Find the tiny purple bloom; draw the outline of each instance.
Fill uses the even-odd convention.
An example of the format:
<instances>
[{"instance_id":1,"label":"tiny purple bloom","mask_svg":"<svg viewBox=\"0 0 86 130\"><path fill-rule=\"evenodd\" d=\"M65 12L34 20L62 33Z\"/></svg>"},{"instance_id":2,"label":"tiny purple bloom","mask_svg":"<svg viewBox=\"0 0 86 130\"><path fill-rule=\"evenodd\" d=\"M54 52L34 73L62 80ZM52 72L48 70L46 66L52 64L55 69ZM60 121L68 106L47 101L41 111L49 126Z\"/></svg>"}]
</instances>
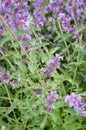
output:
<instances>
[{"instance_id":1,"label":"tiny purple bloom","mask_svg":"<svg viewBox=\"0 0 86 130\"><path fill-rule=\"evenodd\" d=\"M33 90L37 95L41 95L42 91L41 89L33 89Z\"/></svg>"},{"instance_id":2,"label":"tiny purple bloom","mask_svg":"<svg viewBox=\"0 0 86 130\"><path fill-rule=\"evenodd\" d=\"M86 43L82 46L80 46L81 51L82 50L86 50Z\"/></svg>"},{"instance_id":3,"label":"tiny purple bloom","mask_svg":"<svg viewBox=\"0 0 86 130\"><path fill-rule=\"evenodd\" d=\"M34 104L32 104L32 108L35 109L38 107Z\"/></svg>"},{"instance_id":4,"label":"tiny purple bloom","mask_svg":"<svg viewBox=\"0 0 86 130\"><path fill-rule=\"evenodd\" d=\"M73 37L73 39L79 39L80 38L80 34L78 32L74 32Z\"/></svg>"},{"instance_id":5,"label":"tiny purple bloom","mask_svg":"<svg viewBox=\"0 0 86 130\"><path fill-rule=\"evenodd\" d=\"M16 80L15 78L14 80L10 82L11 87L13 88L18 82L17 78Z\"/></svg>"},{"instance_id":6,"label":"tiny purple bloom","mask_svg":"<svg viewBox=\"0 0 86 130\"><path fill-rule=\"evenodd\" d=\"M5 73L4 72L2 80L4 83L4 84L8 84L9 80L9 75Z\"/></svg>"},{"instance_id":7,"label":"tiny purple bloom","mask_svg":"<svg viewBox=\"0 0 86 130\"><path fill-rule=\"evenodd\" d=\"M84 80L86 83L86 75L84 75Z\"/></svg>"},{"instance_id":8,"label":"tiny purple bloom","mask_svg":"<svg viewBox=\"0 0 86 130\"><path fill-rule=\"evenodd\" d=\"M25 58L21 61L26 64L27 63L27 59Z\"/></svg>"},{"instance_id":9,"label":"tiny purple bloom","mask_svg":"<svg viewBox=\"0 0 86 130\"><path fill-rule=\"evenodd\" d=\"M3 125L1 130L5 130L5 125L4 127Z\"/></svg>"}]
</instances>

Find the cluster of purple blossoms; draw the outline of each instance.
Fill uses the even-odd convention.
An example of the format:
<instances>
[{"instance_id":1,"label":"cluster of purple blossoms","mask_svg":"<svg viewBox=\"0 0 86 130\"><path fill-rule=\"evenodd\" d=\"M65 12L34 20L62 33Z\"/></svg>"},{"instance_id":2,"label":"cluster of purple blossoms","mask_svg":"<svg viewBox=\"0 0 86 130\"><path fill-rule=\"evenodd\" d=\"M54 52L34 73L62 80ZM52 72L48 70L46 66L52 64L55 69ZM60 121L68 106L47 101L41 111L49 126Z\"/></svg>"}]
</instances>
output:
<instances>
[{"instance_id":1,"label":"cluster of purple blossoms","mask_svg":"<svg viewBox=\"0 0 86 130\"><path fill-rule=\"evenodd\" d=\"M75 19L80 21L86 18L85 16L84 9L84 8L86 4L85 0L69 0L66 4L66 9L69 16L71 16L72 19L77 18Z\"/></svg>"},{"instance_id":2,"label":"cluster of purple blossoms","mask_svg":"<svg viewBox=\"0 0 86 130\"><path fill-rule=\"evenodd\" d=\"M42 5L44 4L44 2L46 2L46 0L41 0L41 1L40 0L34 0L33 8L34 7L34 13L33 13L35 17L36 20L35 22L36 25L43 26L47 21L45 16L43 16L43 9L45 8ZM48 1L48 0L47 1Z\"/></svg>"},{"instance_id":3,"label":"cluster of purple blossoms","mask_svg":"<svg viewBox=\"0 0 86 130\"><path fill-rule=\"evenodd\" d=\"M15 35L18 34L17 38L23 43L25 43L23 44L27 43L27 41L31 39L32 33L29 27L32 21L32 17L29 11L28 0L3 0L5 1L1 0L0 3L0 13L10 28L11 28ZM0 19L0 36L1 38L6 30L4 26L1 21ZM20 30L24 30L25 34L21 36L18 33L18 31L22 31ZM25 49L26 53L29 53L29 49L27 47L23 48ZM24 58L22 62L25 63L28 61L25 59ZM1 56L1 52L0 54ZM23 53L22 55L24 55Z\"/></svg>"},{"instance_id":4,"label":"cluster of purple blossoms","mask_svg":"<svg viewBox=\"0 0 86 130\"><path fill-rule=\"evenodd\" d=\"M59 21L60 20L62 25L62 29L68 33L69 33L69 32L73 34L73 39L78 39L80 36L75 26L73 28L71 25L72 18L68 15L67 15L64 13L59 13L58 16Z\"/></svg>"},{"instance_id":5,"label":"cluster of purple blossoms","mask_svg":"<svg viewBox=\"0 0 86 130\"><path fill-rule=\"evenodd\" d=\"M73 33L73 37L74 39L78 39L79 38L79 34L76 28L77 27L72 27L75 25L71 23L74 23L76 20L76 23L79 23L86 19L85 12L85 7L86 3L85 0L70 0L65 3L63 0L37 0L31 1L31 5L28 4L28 0L1 0L0 3L0 13L6 21L8 23L9 27L11 27L14 33L16 34L18 30L23 30L27 32L28 33L24 36L18 36L19 40L26 41L31 39L32 33L30 29L30 24L33 23L36 27L39 26L41 30L42 28L43 30L44 26L48 27L46 28L49 32L53 30L53 24L55 24L59 18L60 21L61 19L62 29L67 32L71 32ZM5 29L3 25L0 20L0 36L2 36ZM32 10L34 11L31 11Z\"/></svg>"},{"instance_id":6,"label":"cluster of purple blossoms","mask_svg":"<svg viewBox=\"0 0 86 130\"><path fill-rule=\"evenodd\" d=\"M0 81L1 79L4 84L8 84L9 80L9 75L8 74L3 72L2 68L0 66Z\"/></svg>"},{"instance_id":7,"label":"cluster of purple blossoms","mask_svg":"<svg viewBox=\"0 0 86 130\"><path fill-rule=\"evenodd\" d=\"M0 3L0 13L6 21L11 28L15 34L16 34L18 30L25 30L27 33L27 35L19 38L22 40L24 39L31 39L31 31L29 30L29 26L32 20L32 18L28 10L28 0L5 0L1 2Z\"/></svg>"},{"instance_id":8,"label":"cluster of purple blossoms","mask_svg":"<svg viewBox=\"0 0 86 130\"><path fill-rule=\"evenodd\" d=\"M61 20L62 24L62 29L66 31L66 32L70 32L71 28L70 21L71 23L71 17L70 17L64 13L59 13L58 15L58 19Z\"/></svg>"},{"instance_id":9,"label":"cluster of purple blossoms","mask_svg":"<svg viewBox=\"0 0 86 130\"><path fill-rule=\"evenodd\" d=\"M55 107L54 103L58 98L58 94L56 92L55 90L55 92L51 92L51 93L47 95L47 106L48 104L47 112L52 112L53 109L54 111Z\"/></svg>"},{"instance_id":10,"label":"cluster of purple blossoms","mask_svg":"<svg viewBox=\"0 0 86 130\"><path fill-rule=\"evenodd\" d=\"M63 60L63 56L61 56L57 54L56 54L54 59L50 60L50 62L48 70L44 72L44 75L47 77L52 77L53 75L53 73L55 69L55 67L59 67L60 65L60 61Z\"/></svg>"},{"instance_id":11,"label":"cluster of purple blossoms","mask_svg":"<svg viewBox=\"0 0 86 130\"><path fill-rule=\"evenodd\" d=\"M86 117L86 107L85 100L80 96L78 95L77 97L73 92L71 95L67 95L65 98L65 102L68 102L69 103L69 107L72 108L72 106L75 112L79 112L82 117Z\"/></svg>"},{"instance_id":12,"label":"cluster of purple blossoms","mask_svg":"<svg viewBox=\"0 0 86 130\"><path fill-rule=\"evenodd\" d=\"M56 14L61 11L61 10L63 7L63 1L61 0L49 0L51 1L45 0L40 0L42 1L38 0L34 0L33 6L34 8L34 14L33 14L35 17L35 23L40 26L43 27L46 23L46 25L50 24L48 23L53 24L55 23L55 18L51 16L49 17L46 16L49 14ZM48 27L49 32L51 30L52 31L52 29L50 29L50 27ZM51 26L51 28L52 28L52 24Z\"/></svg>"},{"instance_id":13,"label":"cluster of purple blossoms","mask_svg":"<svg viewBox=\"0 0 86 130\"><path fill-rule=\"evenodd\" d=\"M73 34L73 39L78 39L80 36L79 32L77 31L77 27L76 23L79 23L86 19L85 12L85 7L86 3L85 0L70 0L65 3L65 2L62 1L64 0L52 0L48 1L42 0L43 1L37 0L35 0L34 4L33 5L34 9L34 13L35 19L36 24L42 27L45 25L50 25L46 27L48 31L52 31L53 29L52 23L53 24L55 24L57 20L55 19L61 20L62 29L68 33L69 33L69 32ZM53 14L51 15L47 16L49 15L47 14ZM56 16L56 18L54 17L52 16ZM49 20L52 19L51 21ZM74 25L75 23L75 27Z\"/></svg>"},{"instance_id":14,"label":"cluster of purple blossoms","mask_svg":"<svg viewBox=\"0 0 86 130\"><path fill-rule=\"evenodd\" d=\"M0 80L5 84L6 84L10 83L11 87L13 87L19 82L17 81L19 80L15 79L10 82L10 75L6 73L5 74L0 66Z\"/></svg>"}]
</instances>

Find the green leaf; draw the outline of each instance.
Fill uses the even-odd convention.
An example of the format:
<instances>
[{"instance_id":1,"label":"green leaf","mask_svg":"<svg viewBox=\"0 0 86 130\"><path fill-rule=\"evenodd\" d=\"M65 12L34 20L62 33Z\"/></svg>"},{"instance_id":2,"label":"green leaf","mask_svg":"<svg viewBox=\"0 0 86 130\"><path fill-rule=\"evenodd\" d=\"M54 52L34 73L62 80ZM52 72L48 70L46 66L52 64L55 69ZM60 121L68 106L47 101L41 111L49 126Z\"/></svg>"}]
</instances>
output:
<instances>
[{"instance_id":1,"label":"green leaf","mask_svg":"<svg viewBox=\"0 0 86 130\"><path fill-rule=\"evenodd\" d=\"M79 94L82 96L86 96L86 92L83 92Z\"/></svg>"},{"instance_id":2,"label":"green leaf","mask_svg":"<svg viewBox=\"0 0 86 130\"><path fill-rule=\"evenodd\" d=\"M49 43L42 43L44 44L36 45L31 49L38 49L47 45L49 45Z\"/></svg>"},{"instance_id":3,"label":"green leaf","mask_svg":"<svg viewBox=\"0 0 86 130\"><path fill-rule=\"evenodd\" d=\"M62 100L58 101L57 101L55 106L56 106L57 109L63 107L67 105L63 102L65 101L60 101Z\"/></svg>"},{"instance_id":4,"label":"green leaf","mask_svg":"<svg viewBox=\"0 0 86 130\"><path fill-rule=\"evenodd\" d=\"M7 35L3 36L4 37L0 38L0 47L4 47L3 46L6 42L10 41L10 36L5 36Z\"/></svg>"},{"instance_id":5,"label":"green leaf","mask_svg":"<svg viewBox=\"0 0 86 130\"><path fill-rule=\"evenodd\" d=\"M62 82L66 81L70 81L68 82L73 83L73 81L70 76L66 73L62 76Z\"/></svg>"},{"instance_id":6,"label":"green leaf","mask_svg":"<svg viewBox=\"0 0 86 130\"><path fill-rule=\"evenodd\" d=\"M58 120L58 113L57 115L54 111L53 113L52 111L51 118L55 124Z\"/></svg>"},{"instance_id":7,"label":"green leaf","mask_svg":"<svg viewBox=\"0 0 86 130\"><path fill-rule=\"evenodd\" d=\"M27 32L23 30L18 30L17 33L17 35L22 36L27 35Z\"/></svg>"},{"instance_id":8,"label":"green leaf","mask_svg":"<svg viewBox=\"0 0 86 130\"><path fill-rule=\"evenodd\" d=\"M52 49L51 48L50 53L51 55L55 53L59 48L60 47L57 47Z\"/></svg>"},{"instance_id":9,"label":"green leaf","mask_svg":"<svg viewBox=\"0 0 86 130\"><path fill-rule=\"evenodd\" d=\"M73 109L69 108L66 109L62 111L65 111L63 112L69 113L75 116L76 114Z\"/></svg>"},{"instance_id":10,"label":"green leaf","mask_svg":"<svg viewBox=\"0 0 86 130\"><path fill-rule=\"evenodd\" d=\"M45 127L47 120L47 116L45 116L42 121L40 125L40 129L41 127L42 129Z\"/></svg>"},{"instance_id":11,"label":"green leaf","mask_svg":"<svg viewBox=\"0 0 86 130\"><path fill-rule=\"evenodd\" d=\"M22 126L16 124L9 130L22 130L23 129Z\"/></svg>"},{"instance_id":12,"label":"green leaf","mask_svg":"<svg viewBox=\"0 0 86 130\"><path fill-rule=\"evenodd\" d=\"M77 130L83 127L81 125L78 121L78 124L77 122L73 122L75 123L65 125L65 129L68 130L71 128L71 130Z\"/></svg>"}]
</instances>

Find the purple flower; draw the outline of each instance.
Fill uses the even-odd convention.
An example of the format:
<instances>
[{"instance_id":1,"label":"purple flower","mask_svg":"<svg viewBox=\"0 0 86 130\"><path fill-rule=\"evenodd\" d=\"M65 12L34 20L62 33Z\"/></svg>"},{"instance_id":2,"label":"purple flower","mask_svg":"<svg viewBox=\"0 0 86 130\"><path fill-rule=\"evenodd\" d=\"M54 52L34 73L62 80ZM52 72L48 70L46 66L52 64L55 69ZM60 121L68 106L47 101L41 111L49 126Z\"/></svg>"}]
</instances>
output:
<instances>
[{"instance_id":1,"label":"purple flower","mask_svg":"<svg viewBox=\"0 0 86 130\"><path fill-rule=\"evenodd\" d=\"M55 67L59 67L60 65L60 61L63 60L63 56L61 56L57 54L56 54L54 58L55 59L51 59L50 62L48 70L44 72L44 75L47 77L53 77L53 73L55 69Z\"/></svg>"},{"instance_id":2,"label":"purple flower","mask_svg":"<svg viewBox=\"0 0 86 130\"><path fill-rule=\"evenodd\" d=\"M11 87L14 88L14 87L18 82L17 78L16 80L15 78L14 80L10 82Z\"/></svg>"},{"instance_id":3,"label":"purple flower","mask_svg":"<svg viewBox=\"0 0 86 130\"><path fill-rule=\"evenodd\" d=\"M80 46L81 51L82 50L86 50L86 43L82 46Z\"/></svg>"},{"instance_id":4,"label":"purple flower","mask_svg":"<svg viewBox=\"0 0 86 130\"><path fill-rule=\"evenodd\" d=\"M75 112L79 112L81 116L86 117L86 108L85 101L80 95L76 96L73 92L71 95L68 95L66 96L64 101L69 103L69 107L74 109Z\"/></svg>"},{"instance_id":5,"label":"purple flower","mask_svg":"<svg viewBox=\"0 0 86 130\"><path fill-rule=\"evenodd\" d=\"M64 20L66 16L66 14L61 12L58 14L58 19L60 20Z\"/></svg>"},{"instance_id":6,"label":"purple flower","mask_svg":"<svg viewBox=\"0 0 86 130\"><path fill-rule=\"evenodd\" d=\"M3 54L3 51L1 47L0 50L0 58Z\"/></svg>"},{"instance_id":7,"label":"purple flower","mask_svg":"<svg viewBox=\"0 0 86 130\"><path fill-rule=\"evenodd\" d=\"M3 77L3 74L2 67L0 67L0 79L4 78Z\"/></svg>"},{"instance_id":8,"label":"purple flower","mask_svg":"<svg viewBox=\"0 0 86 130\"><path fill-rule=\"evenodd\" d=\"M48 106L47 111L48 112L53 112L51 111L55 109L55 106L56 105L52 104Z\"/></svg>"},{"instance_id":9,"label":"purple flower","mask_svg":"<svg viewBox=\"0 0 86 130\"><path fill-rule=\"evenodd\" d=\"M51 92L51 93L47 95L47 102L48 106L47 111L50 112L54 109L55 109L54 103L58 98L58 94L56 92L55 90L55 92Z\"/></svg>"},{"instance_id":10,"label":"purple flower","mask_svg":"<svg viewBox=\"0 0 86 130\"><path fill-rule=\"evenodd\" d=\"M26 51L29 55L30 52L30 49L28 48L27 47Z\"/></svg>"},{"instance_id":11,"label":"purple flower","mask_svg":"<svg viewBox=\"0 0 86 130\"><path fill-rule=\"evenodd\" d=\"M80 113L81 116L86 118L86 110L81 112Z\"/></svg>"},{"instance_id":12,"label":"purple flower","mask_svg":"<svg viewBox=\"0 0 86 130\"><path fill-rule=\"evenodd\" d=\"M56 90L55 92L50 92L52 93L48 94L47 99L48 106L49 105L53 103L58 99L58 94L57 96Z\"/></svg>"},{"instance_id":13,"label":"purple flower","mask_svg":"<svg viewBox=\"0 0 86 130\"><path fill-rule=\"evenodd\" d=\"M32 108L35 109L38 107L34 104L32 104Z\"/></svg>"},{"instance_id":14,"label":"purple flower","mask_svg":"<svg viewBox=\"0 0 86 130\"><path fill-rule=\"evenodd\" d=\"M65 102L69 102L70 98L70 97L71 96L67 95L64 100Z\"/></svg>"},{"instance_id":15,"label":"purple flower","mask_svg":"<svg viewBox=\"0 0 86 130\"><path fill-rule=\"evenodd\" d=\"M71 17L67 15L64 13L59 13L58 15L58 19L61 21L62 25L62 29L67 32L70 32L71 28Z\"/></svg>"},{"instance_id":16,"label":"purple flower","mask_svg":"<svg viewBox=\"0 0 86 130\"><path fill-rule=\"evenodd\" d=\"M4 84L8 84L9 80L9 75L5 73L4 72L2 79L2 80Z\"/></svg>"},{"instance_id":17,"label":"purple flower","mask_svg":"<svg viewBox=\"0 0 86 130\"><path fill-rule=\"evenodd\" d=\"M78 20L82 20L83 16L84 14L85 16L84 11L85 2L82 0L70 0L66 3L66 7L67 13L72 17L70 18L74 19L74 17Z\"/></svg>"},{"instance_id":18,"label":"purple flower","mask_svg":"<svg viewBox=\"0 0 86 130\"><path fill-rule=\"evenodd\" d=\"M3 125L1 130L5 130L5 125L4 127Z\"/></svg>"},{"instance_id":19,"label":"purple flower","mask_svg":"<svg viewBox=\"0 0 86 130\"><path fill-rule=\"evenodd\" d=\"M84 80L86 83L86 75L84 75Z\"/></svg>"},{"instance_id":20,"label":"purple flower","mask_svg":"<svg viewBox=\"0 0 86 130\"><path fill-rule=\"evenodd\" d=\"M27 63L27 59L25 58L21 61L25 64Z\"/></svg>"},{"instance_id":21,"label":"purple flower","mask_svg":"<svg viewBox=\"0 0 86 130\"><path fill-rule=\"evenodd\" d=\"M55 64L55 65L59 67L61 59L62 60L63 60L63 56L61 56L57 54L56 55L54 60Z\"/></svg>"},{"instance_id":22,"label":"purple flower","mask_svg":"<svg viewBox=\"0 0 86 130\"><path fill-rule=\"evenodd\" d=\"M80 35L77 31L73 33L73 39L79 39L80 37Z\"/></svg>"},{"instance_id":23,"label":"purple flower","mask_svg":"<svg viewBox=\"0 0 86 130\"><path fill-rule=\"evenodd\" d=\"M0 37L4 36L3 35L3 31L4 30L0 29Z\"/></svg>"},{"instance_id":24,"label":"purple flower","mask_svg":"<svg viewBox=\"0 0 86 130\"><path fill-rule=\"evenodd\" d=\"M74 19L76 19L76 21L81 22L86 19L85 12L85 8L86 2L83 0L68 0L67 2L63 2L63 0L33 0L35 1L31 2L31 5L28 4L28 0L1 0L0 3L0 13L4 18L6 22L7 22L9 26L13 31L16 34L18 30L22 30L21 29L27 32L28 33L27 36L21 36L20 40L31 40L32 34L30 29L30 25L32 22L34 26L39 26L40 30L43 30L45 25L47 28L47 30L53 30L52 25L56 23L57 20L54 18L53 18L53 14L60 20L62 25L62 29L67 32L70 32L71 27L73 22L74 22ZM3 26L3 30L2 28L1 21L0 24L0 35L1 37L4 31L5 31ZM75 40L76 39L80 36L76 33L74 35ZM52 15L50 15L51 13Z\"/></svg>"},{"instance_id":25,"label":"purple flower","mask_svg":"<svg viewBox=\"0 0 86 130\"><path fill-rule=\"evenodd\" d=\"M52 31L53 29L52 25L51 27L50 25L48 28L48 31Z\"/></svg>"},{"instance_id":26,"label":"purple flower","mask_svg":"<svg viewBox=\"0 0 86 130\"><path fill-rule=\"evenodd\" d=\"M23 30L27 32L28 34L28 39L31 35L32 34L28 33L29 31L27 30L29 30L28 26L29 28L31 21L32 23L32 17L29 11L28 0L18 0L20 1L16 0L4 0L6 1L2 1L0 4L0 12L4 18L7 23L8 23L9 26L9 28L10 26L14 33L17 33L17 31L22 29ZM21 37L23 37L22 35Z\"/></svg>"},{"instance_id":27,"label":"purple flower","mask_svg":"<svg viewBox=\"0 0 86 130\"><path fill-rule=\"evenodd\" d=\"M2 53L3 52L1 47L0 49L0 53Z\"/></svg>"},{"instance_id":28,"label":"purple flower","mask_svg":"<svg viewBox=\"0 0 86 130\"><path fill-rule=\"evenodd\" d=\"M3 72L2 67L0 67L0 78L4 84L8 84L9 80L10 80L10 76L6 73Z\"/></svg>"},{"instance_id":29,"label":"purple flower","mask_svg":"<svg viewBox=\"0 0 86 130\"><path fill-rule=\"evenodd\" d=\"M9 81L9 75L3 72L2 67L0 67L0 79L1 79L3 83L7 84Z\"/></svg>"},{"instance_id":30,"label":"purple flower","mask_svg":"<svg viewBox=\"0 0 86 130\"><path fill-rule=\"evenodd\" d=\"M47 77L53 77L53 73L50 71L48 70L44 72L44 75Z\"/></svg>"},{"instance_id":31,"label":"purple flower","mask_svg":"<svg viewBox=\"0 0 86 130\"><path fill-rule=\"evenodd\" d=\"M33 89L33 90L37 95L41 95L42 90L40 89Z\"/></svg>"}]
</instances>

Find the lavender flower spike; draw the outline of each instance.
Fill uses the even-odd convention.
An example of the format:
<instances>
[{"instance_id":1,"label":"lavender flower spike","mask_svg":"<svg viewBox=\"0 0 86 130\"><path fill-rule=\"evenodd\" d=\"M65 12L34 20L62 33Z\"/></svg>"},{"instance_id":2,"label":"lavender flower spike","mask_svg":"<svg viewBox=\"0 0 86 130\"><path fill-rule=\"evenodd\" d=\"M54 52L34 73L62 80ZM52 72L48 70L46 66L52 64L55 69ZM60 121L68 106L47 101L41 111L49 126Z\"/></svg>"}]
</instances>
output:
<instances>
[{"instance_id":1,"label":"lavender flower spike","mask_svg":"<svg viewBox=\"0 0 86 130\"><path fill-rule=\"evenodd\" d=\"M58 54L56 54L54 59L51 59L50 62L48 70L44 72L45 76L48 77L52 77L53 75L53 73L55 69L55 67L59 67L60 65L60 61L63 60L63 56L61 56Z\"/></svg>"},{"instance_id":2,"label":"lavender flower spike","mask_svg":"<svg viewBox=\"0 0 86 130\"><path fill-rule=\"evenodd\" d=\"M9 75L5 73L4 72L2 80L4 84L8 84L9 80Z\"/></svg>"},{"instance_id":3,"label":"lavender flower spike","mask_svg":"<svg viewBox=\"0 0 86 130\"><path fill-rule=\"evenodd\" d=\"M50 92L52 93L48 94L47 98L47 102L48 106L47 111L50 112L54 109L55 109L54 103L58 98L58 94L55 92L57 91L53 92Z\"/></svg>"},{"instance_id":4,"label":"lavender flower spike","mask_svg":"<svg viewBox=\"0 0 86 130\"><path fill-rule=\"evenodd\" d=\"M80 95L76 96L73 92L71 95L67 95L65 98L65 102L68 102L69 103L69 107L74 109L75 112L79 112L82 117L86 117L86 106L85 101Z\"/></svg>"}]
</instances>

